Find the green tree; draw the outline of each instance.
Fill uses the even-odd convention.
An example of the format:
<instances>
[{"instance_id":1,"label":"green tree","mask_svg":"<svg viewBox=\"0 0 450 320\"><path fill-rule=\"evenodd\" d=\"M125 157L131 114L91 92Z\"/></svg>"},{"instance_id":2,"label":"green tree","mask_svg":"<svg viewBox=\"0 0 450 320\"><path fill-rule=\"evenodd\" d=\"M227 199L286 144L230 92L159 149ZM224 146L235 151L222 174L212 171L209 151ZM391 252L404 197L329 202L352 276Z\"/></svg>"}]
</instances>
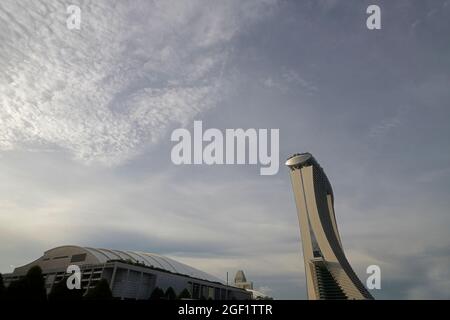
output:
<instances>
[{"instance_id":1,"label":"green tree","mask_svg":"<svg viewBox=\"0 0 450 320\"><path fill-rule=\"evenodd\" d=\"M88 291L84 297L85 299L90 300L108 300L112 299L112 293L110 289L109 285L106 279L101 279L96 285L94 288L88 290Z\"/></svg>"},{"instance_id":2,"label":"green tree","mask_svg":"<svg viewBox=\"0 0 450 320\"><path fill-rule=\"evenodd\" d=\"M67 277L65 277L65 278L58 282L59 283L54 284L49 295L48 294L48 299L51 301L56 301L77 300L81 300L83 296L83 291L80 289L69 289L67 286Z\"/></svg>"},{"instance_id":3,"label":"green tree","mask_svg":"<svg viewBox=\"0 0 450 320\"><path fill-rule=\"evenodd\" d=\"M165 294L164 295L165 299L170 300L176 300L177 296L173 288L172 287L168 287L166 290Z\"/></svg>"},{"instance_id":4,"label":"green tree","mask_svg":"<svg viewBox=\"0 0 450 320\"><path fill-rule=\"evenodd\" d=\"M179 294L178 299L191 299L191 295L188 289L186 288Z\"/></svg>"},{"instance_id":5,"label":"green tree","mask_svg":"<svg viewBox=\"0 0 450 320\"><path fill-rule=\"evenodd\" d=\"M150 297L150 300L159 300L163 298L164 296L164 292L161 288L157 287L153 290L153 291Z\"/></svg>"}]
</instances>

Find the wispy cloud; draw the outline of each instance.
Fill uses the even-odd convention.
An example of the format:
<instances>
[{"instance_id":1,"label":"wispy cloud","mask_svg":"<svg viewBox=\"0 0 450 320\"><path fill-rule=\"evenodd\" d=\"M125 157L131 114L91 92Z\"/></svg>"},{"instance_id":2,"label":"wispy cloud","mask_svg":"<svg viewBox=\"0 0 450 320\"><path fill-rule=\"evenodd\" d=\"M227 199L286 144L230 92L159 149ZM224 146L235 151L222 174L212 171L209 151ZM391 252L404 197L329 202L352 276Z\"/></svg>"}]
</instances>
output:
<instances>
[{"instance_id":1,"label":"wispy cloud","mask_svg":"<svg viewBox=\"0 0 450 320\"><path fill-rule=\"evenodd\" d=\"M107 164L116 164L131 157L144 146L158 141L168 126L174 123L184 124L201 112L215 106L216 102L223 97L227 83L222 71L231 45L230 41L247 25L252 23L271 2L247 1L242 5L237 1L218 2L213 5L207 1L156 1L152 2L142 1L85 1L80 4L82 16L81 30L67 30L66 25L66 3L57 1L2 1L0 8L1 47L0 106L0 150L23 149L42 147L68 150L74 157L87 163L95 161Z\"/></svg>"},{"instance_id":2,"label":"wispy cloud","mask_svg":"<svg viewBox=\"0 0 450 320\"><path fill-rule=\"evenodd\" d=\"M386 118L382 120L378 123L372 126L369 131L369 136L373 138L381 137L386 135L392 130L402 125L404 122L405 117L410 108L409 106L402 106L397 108L396 115Z\"/></svg>"},{"instance_id":3,"label":"wispy cloud","mask_svg":"<svg viewBox=\"0 0 450 320\"><path fill-rule=\"evenodd\" d=\"M318 87L311 82L299 75L299 73L294 70L283 68L280 74L275 76L272 75L262 79L260 82L266 87L271 89L275 89L281 91L282 93L286 93L290 90L298 90L299 88L308 94L313 94L319 91Z\"/></svg>"},{"instance_id":4,"label":"wispy cloud","mask_svg":"<svg viewBox=\"0 0 450 320\"><path fill-rule=\"evenodd\" d=\"M162 138L166 130L203 116L209 127L280 128L280 157L304 150L313 152L329 176L336 196L336 216L348 259L364 283L368 264L379 264L382 270L382 290L374 293L377 298L447 298L449 293L449 214L449 169L449 77L445 67L449 65L447 5L427 19L422 3L384 1L384 10L390 11L389 31L376 41L366 32L364 2L353 8L341 1L284 1L274 6L274 0L110 1L101 0L69 1L82 9L81 31L66 29L66 1L0 0L0 265L0 271L7 272L38 257L45 250L64 243L156 252L171 256L222 278L242 268L256 287L269 287L274 298L307 298L298 223L288 172L280 169L279 175L261 179L251 166L172 166L169 160L171 143ZM413 21L420 21L411 37L403 36ZM139 152L143 155L121 166L107 167L131 158ZM444 0L424 7L441 6Z\"/></svg>"}]
</instances>

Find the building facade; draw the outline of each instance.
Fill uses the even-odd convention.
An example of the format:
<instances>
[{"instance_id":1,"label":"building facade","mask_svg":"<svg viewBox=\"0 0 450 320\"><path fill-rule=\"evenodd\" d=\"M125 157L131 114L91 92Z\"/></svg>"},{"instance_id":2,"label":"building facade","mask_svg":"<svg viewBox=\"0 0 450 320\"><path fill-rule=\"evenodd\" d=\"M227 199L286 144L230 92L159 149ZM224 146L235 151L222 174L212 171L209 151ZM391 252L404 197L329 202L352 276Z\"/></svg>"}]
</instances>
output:
<instances>
[{"instance_id":1,"label":"building facade","mask_svg":"<svg viewBox=\"0 0 450 320\"><path fill-rule=\"evenodd\" d=\"M303 252L306 278L308 299L374 299L363 285L350 265L344 253L335 217L333 191L329 181L323 170L310 153L294 154L285 162L289 168L299 220Z\"/></svg>"},{"instance_id":2,"label":"building facade","mask_svg":"<svg viewBox=\"0 0 450 320\"><path fill-rule=\"evenodd\" d=\"M164 291L171 286L178 296L184 289L188 290L192 299L233 300L247 300L252 298L252 293L243 289L225 285L223 281L209 274L164 256L152 253L73 246L63 246L47 250L42 257L26 265L15 268L13 273L2 275L6 286L26 275L27 271L34 266L39 266L43 272L47 294L54 285L68 276L67 269L71 264L79 266L81 273L81 288L85 292L96 285L102 279L107 279L114 298L121 299L145 300L149 299L154 289L159 288Z\"/></svg>"}]
</instances>

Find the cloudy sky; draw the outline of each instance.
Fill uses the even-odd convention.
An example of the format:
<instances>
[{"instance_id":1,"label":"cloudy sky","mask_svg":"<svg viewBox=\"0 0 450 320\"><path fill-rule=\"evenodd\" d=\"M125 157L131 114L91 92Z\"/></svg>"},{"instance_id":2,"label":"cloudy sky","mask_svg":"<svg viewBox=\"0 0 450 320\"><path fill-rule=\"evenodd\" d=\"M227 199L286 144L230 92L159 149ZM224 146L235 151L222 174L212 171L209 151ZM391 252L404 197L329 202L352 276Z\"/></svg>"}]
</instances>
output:
<instances>
[{"instance_id":1,"label":"cloudy sky","mask_svg":"<svg viewBox=\"0 0 450 320\"><path fill-rule=\"evenodd\" d=\"M170 132L182 126L192 131L193 120L202 120L204 128L276 128L280 130L280 162L295 152L312 152L325 170L334 188L336 213L344 248L359 277L365 282L367 265L378 264L382 272L382 290L371 290L376 299L450 298L450 89L450 0L419 1L253 0L208 1L204 0L180 1L59 1L3 0L0 9L0 272L9 272L55 246L67 244L158 252L222 278L242 268L255 287L278 299L306 299L305 281L297 217L287 169L282 166L276 176L260 176L258 165L172 165ZM381 6L382 29L370 31L366 26L366 9L371 3ZM67 29L67 5L76 4L81 8L81 30Z\"/></svg>"}]
</instances>

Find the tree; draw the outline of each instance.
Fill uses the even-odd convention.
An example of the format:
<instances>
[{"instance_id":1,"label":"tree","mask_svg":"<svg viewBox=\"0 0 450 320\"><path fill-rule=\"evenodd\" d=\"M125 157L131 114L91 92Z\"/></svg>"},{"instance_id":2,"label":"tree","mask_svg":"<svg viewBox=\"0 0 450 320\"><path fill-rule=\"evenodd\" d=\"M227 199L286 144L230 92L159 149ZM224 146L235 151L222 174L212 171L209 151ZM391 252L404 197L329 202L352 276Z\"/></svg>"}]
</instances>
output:
<instances>
[{"instance_id":1,"label":"tree","mask_svg":"<svg viewBox=\"0 0 450 320\"><path fill-rule=\"evenodd\" d=\"M164 292L161 288L157 287L153 290L153 291L150 297L150 300L159 300L163 298L164 296Z\"/></svg>"},{"instance_id":2,"label":"tree","mask_svg":"<svg viewBox=\"0 0 450 320\"><path fill-rule=\"evenodd\" d=\"M176 300L177 296L173 288L172 287L168 287L166 290L165 294L164 295L165 299L170 300Z\"/></svg>"},{"instance_id":3,"label":"tree","mask_svg":"<svg viewBox=\"0 0 450 320\"><path fill-rule=\"evenodd\" d=\"M23 277L22 279L16 280L11 282L8 287L6 293L6 298L9 300L23 300L27 299L26 294L27 290L25 280Z\"/></svg>"},{"instance_id":4,"label":"tree","mask_svg":"<svg viewBox=\"0 0 450 320\"><path fill-rule=\"evenodd\" d=\"M191 299L191 295L188 289L186 288L179 294L178 299L182 300L183 299Z\"/></svg>"},{"instance_id":5,"label":"tree","mask_svg":"<svg viewBox=\"0 0 450 320\"><path fill-rule=\"evenodd\" d=\"M44 301L47 299L45 285L45 281L42 272L41 268L38 266L34 266L28 270L27 274L21 279L11 282L7 290L7 299L12 300L23 300Z\"/></svg>"},{"instance_id":6,"label":"tree","mask_svg":"<svg viewBox=\"0 0 450 320\"><path fill-rule=\"evenodd\" d=\"M60 301L77 300L81 300L83 296L83 291L80 289L72 289L72 290L67 287L67 277L65 277L65 278L58 282L59 283L54 284L48 297L49 301Z\"/></svg>"},{"instance_id":7,"label":"tree","mask_svg":"<svg viewBox=\"0 0 450 320\"><path fill-rule=\"evenodd\" d=\"M93 289L89 289L84 298L88 300L108 300L112 299L113 296L108 283L106 279L101 279L96 285Z\"/></svg>"},{"instance_id":8,"label":"tree","mask_svg":"<svg viewBox=\"0 0 450 320\"><path fill-rule=\"evenodd\" d=\"M26 295L28 299L38 301L45 301L47 298L45 286L45 281L42 273L42 269L38 266L33 266L35 267L30 268L27 273L25 277L26 286L27 290L27 294Z\"/></svg>"},{"instance_id":9,"label":"tree","mask_svg":"<svg viewBox=\"0 0 450 320\"><path fill-rule=\"evenodd\" d=\"M2 275L0 272L0 300L3 300L5 298L5 294L6 290L4 284Z\"/></svg>"}]
</instances>

